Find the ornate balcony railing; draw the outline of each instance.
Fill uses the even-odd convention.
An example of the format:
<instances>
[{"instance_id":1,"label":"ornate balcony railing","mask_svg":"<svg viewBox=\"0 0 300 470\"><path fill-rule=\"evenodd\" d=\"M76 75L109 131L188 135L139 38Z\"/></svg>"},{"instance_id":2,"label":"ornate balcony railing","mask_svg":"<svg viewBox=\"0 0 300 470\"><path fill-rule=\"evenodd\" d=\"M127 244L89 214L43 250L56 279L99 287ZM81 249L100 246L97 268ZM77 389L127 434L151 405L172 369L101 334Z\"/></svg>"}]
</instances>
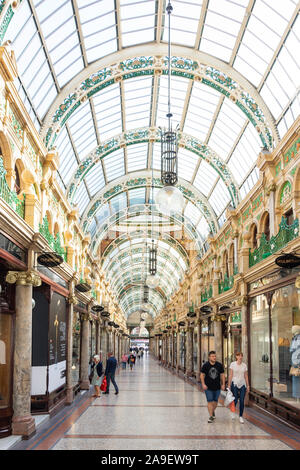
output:
<instances>
[{"instance_id":1,"label":"ornate balcony railing","mask_svg":"<svg viewBox=\"0 0 300 470\"><path fill-rule=\"evenodd\" d=\"M207 289L206 287L203 293L201 293L201 301L202 303L205 302L212 297L212 285L211 283Z\"/></svg>"},{"instance_id":2,"label":"ornate balcony railing","mask_svg":"<svg viewBox=\"0 0 300 470\"><path fill-rule=\"evenodd\" d=\"M0 155L0 196L20 217L24 219L25 215L25 195L23 195L23 199L21 201L15 192L10 189L8 185L5 177L6 171L3 164L3 160Z\"/></svg>"},{"instance_id":3,"label":"ornate balcony railing","mask_svg":"<svg viewBox=\"0 0 300 470\"><path fill-rule=\"evenodd\" d=\"M47 241L49 245L55 252L63 257L64 261L67 261L67 254L65 249L61 246L60 237L59 233L58 232L55 238L50 232L49 229L49 225L47 217L44 217L43 222L43 224L39 224L39 230L40 234L44 236L44 237Z\"/></svg>"},{"instance_id":4,"label":"ornate balcony railing","mask_svg":"<svg viewBox=\"0 0 300 470\"><path fill-rule=\"evenodd\" d=\"M227 274L225 274L223 282L219 280L219 294L221 294L229 290L233 287L234 283L234 275L230 276L227 276Z\"/></svg>"},{"instance_id":5,"label":"ornate balcony railing","mask_svg":"<svg viewBox=\"0 0 300 470\"><path fill-rule=\"evenodd\" d=\"M249 250L249 267L253 266L274 253L281 249L294 239L299 236L299 221L297 218L291 225L287 225L287 221L285 217L282 217L277 235L271 237L270 240L267 240L265 234L263 233L260 240L260 244L259 248L254 249L252 253L250 248Z\"/></svg>"}]
</instances>

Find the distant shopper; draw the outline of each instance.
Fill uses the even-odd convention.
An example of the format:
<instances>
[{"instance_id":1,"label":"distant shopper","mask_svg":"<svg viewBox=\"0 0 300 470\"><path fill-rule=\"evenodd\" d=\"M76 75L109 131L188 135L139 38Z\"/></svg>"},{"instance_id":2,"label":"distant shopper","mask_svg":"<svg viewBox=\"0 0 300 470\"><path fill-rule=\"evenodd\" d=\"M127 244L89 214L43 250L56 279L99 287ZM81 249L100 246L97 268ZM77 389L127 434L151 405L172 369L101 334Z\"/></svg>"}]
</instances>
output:
<instances>
[{"instance_id":1,"label":"distant shopper","mask_svg":"<svg viewBox=\"0 0 300 470\"><path fill-rule=\"evenodd\" d=\"M236 352L236 360L230 364L229 372L228 386L231 390L235 398L235 408L239 399L239 417L240 423L244 423L243 415L244 409L244 404L246 392L250 390L249 385L248 372L247 365L243 361L243 352ZM236 415L234 411L232 414L232 419L235 419Z\"/></svg>"},{"instance_id":2,"label":"distant shopper","mask_svg":"<svg viewBox=\"0 0 300 470\"><path fill-rule=\"evenodd\" d=\"M93 370L93 374L92 378L91 383L94 386L95 392L92 396L95 397L100 397L101 395L100 387L101 383L101 377L103 373L103 365L101 359L99 355L95 355L93 358L94 365Z\"/></svg>"},{"instance_id":3,"label":"distant shopper","mask_svg":"<svg viewBox=\"0 0 300 470\"><path fill-rule=\"evenodd\" d=\"M124 353L122 356L121 360L122 364L122 369L126 369L126 365L128 360L128 356Z\"/></svg>"},{"instance_id":4,"label":"distant shopper","mask_svg":"<svg viewBox=\"0 0 300 470\"><path fill-rule=\"evenodd\" d=\"M109 394L110 380L113 384L115 389L115 392L116 396L119 392L119 390L115 380L115 374L117 366L117 361L112 352L109 352L107 361L106 365L105 374L107 381L107 387L106 392L103 393L105 394Z\"/></svg>"},{"instance_id":5,"label":"distant shopper","mask_svg":"<svg viewBox=\"0 0 300 470\"><path fill-rule=\"evenodd\" d=\"M210 351L208 357L208 361L204 363L201 369L200 379L201 379L202 388L205 392L206 396L209 415L208 423L212 423L215 419L215 411L217 407L220 394L221 390L225 390L225 381L224 368L222 364L216 361L216 351Z\"/></svg>"},{"instance_id":6,"label":"distant shopper","mask_svg":"<svg viewBox=\"0 0 300 470\"><path fill-rule=\"evenodd\" d=\"M130 354L130 355L128 359L128 363L130 367L130 370L132 370L134 365L135 365L136 358L134 354Z\"/></svg>"},{"instance_id":7,"label":"distant shopper","mask_svg":"<svg viewBox=\"0 0 300 470\"><path fill-rule=\"evenodd\" d=\"M141 349L139 349L137 355L137 356L139 360L142 356L142 352Z\"/></svg>"}]
</instances>

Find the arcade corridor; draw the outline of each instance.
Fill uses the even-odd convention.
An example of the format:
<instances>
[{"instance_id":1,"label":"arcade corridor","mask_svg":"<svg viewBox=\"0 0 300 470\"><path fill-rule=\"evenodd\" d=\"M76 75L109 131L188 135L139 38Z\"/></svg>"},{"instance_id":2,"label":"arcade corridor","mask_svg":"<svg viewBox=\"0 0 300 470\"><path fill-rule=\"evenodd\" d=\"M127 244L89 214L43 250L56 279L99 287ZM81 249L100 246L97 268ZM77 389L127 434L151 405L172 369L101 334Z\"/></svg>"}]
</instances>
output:
<instances>
[{"instance_id":1,"label":"arcade corridor","mask_svg":"<svg viewBox=\"0 0 300 470\"><path fill-rule=\"evenodd\" d=\"M207 408L204 394L198 390L197 386L186 382L162 367L151 357L147 356L136 363L133 371L118 369L117 380L120 392L116 397L113 386L109 395L104 395L100 398L92 398L92 389L78 398L70 408L65 408L57 415L49 420L39 428L36 435L29 440L17 444L11 449L45 450L51 449L58 450L148 450L152 449L179 450L283 450L300 449L300 438L299 433L266 417L250 408L246 408L244 424L240 424L238 420L232 421L228 410L220 405L216 412L216 420L211 425L207 423Z\"/></svg>"}]
</instances>

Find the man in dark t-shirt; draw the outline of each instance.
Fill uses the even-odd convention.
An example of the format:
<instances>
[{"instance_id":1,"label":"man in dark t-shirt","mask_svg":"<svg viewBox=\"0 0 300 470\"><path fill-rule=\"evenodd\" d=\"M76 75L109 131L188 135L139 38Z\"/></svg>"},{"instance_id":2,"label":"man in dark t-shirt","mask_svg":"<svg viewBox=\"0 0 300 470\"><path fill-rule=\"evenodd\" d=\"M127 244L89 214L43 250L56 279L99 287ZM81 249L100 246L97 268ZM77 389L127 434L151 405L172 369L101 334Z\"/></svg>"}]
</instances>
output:
<instances>
[{"instance_id":1,"label":"man in dark t-shirt","mask_svg":"<svg viewBox=\"0 0 300 470\"><path fill-rule=\"evenodd\" d=\"M207 362L202 365L200 377L203 391L204 390L206 395L209 414L208 422L211 423L215 420L215 410L218 404L218 400L220 393L221 389L225 391L225 381L224 368L222 364L216 361L216 355L215 351L210 351Z\"/></svg>"}]
</instances>

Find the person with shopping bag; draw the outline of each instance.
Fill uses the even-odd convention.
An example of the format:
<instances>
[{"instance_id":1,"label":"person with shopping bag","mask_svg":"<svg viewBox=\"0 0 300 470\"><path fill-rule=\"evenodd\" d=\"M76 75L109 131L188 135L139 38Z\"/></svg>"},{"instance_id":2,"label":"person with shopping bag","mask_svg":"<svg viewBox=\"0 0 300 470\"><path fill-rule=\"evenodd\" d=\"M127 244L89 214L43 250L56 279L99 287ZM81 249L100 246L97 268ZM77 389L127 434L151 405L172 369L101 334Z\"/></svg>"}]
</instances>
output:
<instances>
[{"instance_id":1,"label":"person with shopping bag","mask_svg":"<svg viewBox=\"0 0 300 470\"><path fill-rule=\"evenodd\" d=\"M220 394L221 390L225 390L225 381L224 368L222 364L216 361L216 351L210 351L208 357L208 361L204 363L201 369L200 380L201 380L202 388L206 395L208 409L209 415L208 423L212 423L215 419L215 411L217 407Z\"/></svg>"},{"instance_id":2,"label":"person with shopping bag","mask_svg":"<svg viewBox=\"0 0 300 470\"><path fill-rule=\"evenodd\" d=\"M95 355L93 358L94 365L92 378L91 383L94 387L95 392L92 396L97 398L101 396L100 388L101 384L101 377L103 373L103 367L101 359L99 355Z\"/></svg>"},{"instance_id":3,"label":"person with shopping bag","mask_svg":"<svg viewBox=\"0 0 300 470\"><path fill-rule=\"evenodd\" d=\"M231 391L234 396L234 404L236 408L238 402L239 400L239 420L242 425L244 422L243 416L246 392L249 392L250 388L249 385L248 372L247 365L243 361L243 352L236 352L236 360L230 364L229 373L228 385ZM232 414L232 419L236 419L236 415L235 410Z\"/></svg>"}]
</instances>

